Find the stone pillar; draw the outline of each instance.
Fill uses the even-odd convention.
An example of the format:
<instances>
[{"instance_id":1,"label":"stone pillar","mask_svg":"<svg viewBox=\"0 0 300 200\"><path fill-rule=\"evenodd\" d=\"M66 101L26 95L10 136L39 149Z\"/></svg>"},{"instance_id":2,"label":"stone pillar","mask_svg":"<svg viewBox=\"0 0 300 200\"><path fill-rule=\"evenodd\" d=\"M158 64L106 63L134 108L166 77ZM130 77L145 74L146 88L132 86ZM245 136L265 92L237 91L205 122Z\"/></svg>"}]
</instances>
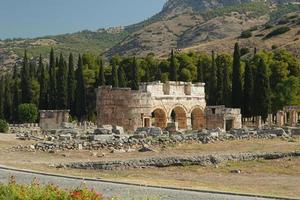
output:
<instances>
[{"instance_id":1,"label":"stone pillar","mask_svg":"<svg viewBox=\"0 0 300 200\"><path fill-rule=\"evenodd\" d=\"M271 126L273 125L273 114L268 114L268 125Z\"/></svg>"},{"instance_id":2,"label":"stone pillar","mask_svg":"<svg viewBox=\"0 0 300 200\"><path fill-rule=\"evenodd\" d=\"M282 111L278 111L276 116L277 120L277 126L281 127L284 126L285 122L285 113Z\"/></svg>"},{"instance_id":3,"label":"stone pillar","mask_svg":"<svg viewBox=\"0 0 300 200\"><path fill-rule=\"evenodd\" d=\"M256 124L258 129L261 129L262 125L262 120L261 116L257 116L256 119Z\"/></svg>"},{"instance_id":4,"label":"stone pillar","mask_svg":"<svg viewBox=\"0 0 300 200\"><path fill-rule=\"evenodd\" d=\"M296 127L297 121L297 114L296 116L297 112L295 111L291 111L290 114L290 126L292 127Z\"/></svg>"},{"instance_id":5,"label":"stone pillar","mask_svg":"<svg viewBox=\"0 0 300 200\"><path fill-rule=\"evenodd\" d=\"M188 130L192 130L193 129L192 124L192 118L191 117L187 117L186 119L187 123L186 121L187 129Z\"/></svg>"}]
</instances>

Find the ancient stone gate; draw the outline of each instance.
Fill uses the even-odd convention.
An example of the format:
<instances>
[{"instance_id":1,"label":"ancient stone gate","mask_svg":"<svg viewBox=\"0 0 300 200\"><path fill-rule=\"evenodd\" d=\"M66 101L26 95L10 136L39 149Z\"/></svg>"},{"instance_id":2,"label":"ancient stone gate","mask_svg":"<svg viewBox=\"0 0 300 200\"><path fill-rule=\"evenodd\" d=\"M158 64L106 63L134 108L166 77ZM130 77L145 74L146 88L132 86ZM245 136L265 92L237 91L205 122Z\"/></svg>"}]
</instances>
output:
<instances>
[{"instance_id":1,"label":"ancient stone gate","mask_svg":"<svg viewBox=\"0 0 300 200\"><path fill-rule=\"evenodd\" d=\"M216 119L212 117L209 118L205 116L206 101L205 100L205 85L204 83L176 82L161 83L161 82L142 83L137 91L132 90L129 88L113 88L110 86L99 87L97 93L97 125L99 126L109 124L123 126L126 131L133 131L139 127L146 127L155 126L163 128L166 128L168 123L177 121L179 130L193 129L195 130L207 127L206 123L210 123L207 119ZM222 121L218 124L224 124L225 113L217 119ZM237 112L239 117L241 112Z\"/></svg>"}]
</instances>

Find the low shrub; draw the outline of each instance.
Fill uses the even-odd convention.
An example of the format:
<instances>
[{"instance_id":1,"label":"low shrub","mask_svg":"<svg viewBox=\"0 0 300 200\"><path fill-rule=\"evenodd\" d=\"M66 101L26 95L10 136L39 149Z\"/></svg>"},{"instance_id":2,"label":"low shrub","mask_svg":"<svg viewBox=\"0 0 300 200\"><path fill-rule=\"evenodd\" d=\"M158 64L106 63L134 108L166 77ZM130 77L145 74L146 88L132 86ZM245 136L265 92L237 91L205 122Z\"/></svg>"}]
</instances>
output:
<instances>
[{"instance_id":1,"label":"low shrub","mask_svg":"<svg viewBox=\"0 0 300 200\"><path fill-rule=\"evenodd\" d=\"M287 32L291 29L290 28L286 26L283 26L275 29L265 36L265 39L272 38L270 37L276 36Z\"/></svg>"},{"instance_id":2,"label":"low shrub","mask_svg":"<svg viewBox=\"0 0 300 200\"><path fill-rule=\"evenodd\" d=\"M98 193L93 190L89 190L86 186L82 186L75 190L70 191L62 189L52 184L44 186L41 186L35 178L30 185L20 185L15 182L15 177L11 177L9 184L0 184L0 200L19 200L23 199L30 200L104 200L102 194Z\"/></svg>"},{"instance_id":3,"label":"low shrub","mask_svg":"<svg viewBox=\"0 0 300 200\"><path fill-rule=\"evenodd\" d=\"M21 123L35 123L37 121L38 115L38 109L35 104L22 104L18 106L18 113L19 119Z\"/></svg>"},{"instance_id":4,"label":"low shrub","mask_svg":"<svg viewBox=\"0 0 300 200\"><path fill-rule=\"evenodd\" d=\"M0 133L7 133L9 129L9 126L7 122L3 120L0 119Z\"/></svg>"},{"instance_id":5,"label":"low shrub","mask_svg":"<svg viewBox=\"0 0 300 200\"><path fill-rule=\"evenodd\" d=\"M249 30L245 30L247 31L242 31L240 37L241 38L250 38L252 36L252 32Z\"/></svg>"}]
</instances>

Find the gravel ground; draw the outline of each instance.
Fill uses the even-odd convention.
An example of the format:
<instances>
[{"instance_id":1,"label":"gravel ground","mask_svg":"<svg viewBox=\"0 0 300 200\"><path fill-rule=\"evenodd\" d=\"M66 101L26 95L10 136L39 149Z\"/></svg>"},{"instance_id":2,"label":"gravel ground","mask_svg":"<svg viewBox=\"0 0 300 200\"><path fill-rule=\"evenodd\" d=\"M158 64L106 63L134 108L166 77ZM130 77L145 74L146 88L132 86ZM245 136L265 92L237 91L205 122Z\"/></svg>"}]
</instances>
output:
<instances>
[{"instance_id":1,"label":"gravel ground","mask_svg":"<svg viewBox=\"0 0 300 200\"><path fill-rule=\"evenodd\" d=\"M112 183L97 181L84 181L84 182L88 187L93 188L102 193L106 195L106 197L116 196L120 197L125 200L138 200L142 198L148 197L156 199L169 200L180 200L184 199L189 200L262 200L265 198L261 198L238 196L234 195L222 194L214 194L202 192L187 191L183 191L171 189L155 188L141 186L137 186L122 184ZM11 170L0 169L0 183L6 183L11 175L16 176L17 182L26 184L31 183L34 177L38 178L41 184L53 183L62 187L67 188L75 188L81 185L83 181L71 178L67 178L51 176L47 175L41 175L24 172L13 171Z\"/></svg>"}]
</instances>

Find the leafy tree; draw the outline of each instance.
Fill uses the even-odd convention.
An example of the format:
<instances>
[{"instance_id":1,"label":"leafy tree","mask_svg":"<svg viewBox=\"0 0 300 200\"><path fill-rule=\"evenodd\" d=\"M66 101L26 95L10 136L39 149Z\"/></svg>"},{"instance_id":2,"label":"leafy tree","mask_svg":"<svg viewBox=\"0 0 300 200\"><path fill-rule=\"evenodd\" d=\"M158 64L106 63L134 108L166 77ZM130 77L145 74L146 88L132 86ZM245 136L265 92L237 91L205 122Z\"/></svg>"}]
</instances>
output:
<instances>
[{"instance_id":1,"label":"leafy tree","mask_svg":"<svg viewBox=\"0 0 300 200\"><path fill-rule=\"evenodd\" d=\"M145 69L144 82L150 82L151 77L149 68L147 65Z\"/></svg>"},{"instance_id":2,"label":"leafy tree","mask_svg":"<svg viewBox=\"0 0 300 200\"><path fill-rule=\"evenodd\" d=\"M178 77L177 72L177 64L175 56L174 50L172 50L171 55L169 69L170 70L169 75L169 80L172 81L177 81Z\"/></svg>"},{"instance_id":3,"label":"leafy tree","mask_svg":"<svg viewBox=\"0 0 300 200\"><path fill-rule=\"evenodd\" d=\"M57 109L66 109L68 105L67 88L67 67L66 67L62 53L60 55L58 67L57 76Z\"/></svg>"},{"instance_id":4,"label":"leafy tree","mask_svg":"<svg viewBox=\"0 0 300 200\"><path fill-rule=\"evenodd\" d=\"M78 63L78 67L76 71L76 81L75 100L75 106L74 111L75 109L77 119L80 121L81 121L85 118L87 113L86 106L86 90L83 75L83 65L81 56L79 54Z\"/></svg>"},{"instance_id":5,"label":"leafy tree","mask_svg":"<svg viewBox=\"0 0 300 200\"><path fill-rule=\"evenodd\" d=\"M68 106L67 106L70 110L70 114L73 115L75 114L74 108L75 96L75 92L76 84L75 79L74 62L73 55L71 52L69 55L68 71L67 84L67 90L68 96L67 94L68 100Z\"/></svg>"},{"instance_id":6,"label":"leafy tree","mask_svg":"<svg viewBox=\"0 0 300 200\"><path fill-rule=\"evenodd\" d=\"M18 107L18 111L19 119L21 123L35 123L37 121L38 117L38 109L35 104L20 104Z\"/></svg>"},{"instance_id":7,"label":"leafy tree","mask_svg":"<svg viewBox=\"0 0 300 200\"><path fill-rule=\"evenodd\" d=\"M180 74L181 80L187 82L191 82L192 80L191 74L189 70L185 68L183 69L182 69Z\"/></svg>"},{"instance_id":8,"label":"leafy tree","mask_svg":"<svg viewBox=\"0 0 300 200\"><path fill-rule=\"evenodd\" d=\"M256 80L254 84L254 89L255 105L254 110L255 108L255 113L258 117L258 115L262 116L262 120L266 120L270 111L271 107L270 87L268 73L268 68L264 60L262 59L261 59L257 68L256 76Z\"/></svg>"},{"instance_id":9,"label":"leafy tree","mask_svg":"<svg viewBox=\"0 0 300 200\"><path fill-rule=\"evenodd\" d=\"M211 65L210 78L208 82L208 92L209 97L208 102L209 105L216 105L216 101L217 83L216 65L215 60L215 54L213 50L212 52L212 58Z\"/></svg>"},{"instance_id":10,"label":"leafy tree","mask_svg":"<svg viewBox=\"0 0 300 200\"><path fill-rule=\"evenodd\" d=\"M40 87L39 102L39 109L43 110L47 110L48 108L48 98L47 85L46 74L44 66L41 55L40 54L39 61L39 71L40 75L39 82Z\"/></svg>"},{"instance_id":11,"label":"leafy tree","mask_svg":"<svg viewBox=\"0 0 300 200\"><path fill-rule=\"evenodd\" d=\"M247 117L248 118L253 116L253 107L252 107L254 99L253 98L254 92L253 94L254 89L253 70L249 62L246 62L244 80L244 87L243 102L242 113L243 117Z\"/></svg>"},{"instance_id":12,"label":"leafy tree","mask_svg":"<svg viewBox=\"0 0 300 200\"><path fill-rule=\"evenodd\" d=\"M56 109L56 103L57 99L56 94L56 65L55 61L54 52L53 48L51 48L49 66L49 82L48 86L49 104L48 108L51 109Z\"/></svg>"},{"instance_id":13,"label":"leafy tree","mask_svg":"<svg viewBox=\"0 0 300 200\"><path fill-rule=\"evenodd\" d=\"M23 66L21 72L21 87L22 99L22 103L31 103L33 98L32 90L31 85L31 79L30 77L28 63L27 53L25 50L23 61Z\"/></svg>"},{"instance_id":14,"label":"leafy tree","mask_svg":"<svg viewBox=\"0 0 300 200\"><path fill-rule=\"evenodd\" d=\"M242 106L243 97L242 84L241 66L240 57L240 52L238 43L236 43L234 49L233 62L232 89L232 107L235 108L241 108Z\"/></svg>"},{"instance_id":15,"label":"leafy tree","mask_svg":"<svg viewBox=\"0 0 300 200\"><path fill-rule=\"evenodd\" d=\"M102 59L101 59L99 63L100 66L98 78L98 86L104 86L106 83L104 69L104 67Z\"/></svg>"},{"instance_id":16,"label":"leafy tree","mask_svg":"<svg viewBox=\"0 0 300 200\"><path fill-rule=\"evenodd\" d=\"M118 71L118 79L119 87L122 88L126 87L127 86L126 75L122 66L119 66Z\"/></svg>"},{"instance_id":17,"label":"leafy tree","mask_svg":"<svg viewBox=\"0 0 300 200\"><path fill-rule=\"evenodd\" d=\"M139 79L138 70L138 66L136 58L134 56L133 60L132 69L132 73L131 88L133 90L139 90Z\"/></svg>"}]
</instances>

